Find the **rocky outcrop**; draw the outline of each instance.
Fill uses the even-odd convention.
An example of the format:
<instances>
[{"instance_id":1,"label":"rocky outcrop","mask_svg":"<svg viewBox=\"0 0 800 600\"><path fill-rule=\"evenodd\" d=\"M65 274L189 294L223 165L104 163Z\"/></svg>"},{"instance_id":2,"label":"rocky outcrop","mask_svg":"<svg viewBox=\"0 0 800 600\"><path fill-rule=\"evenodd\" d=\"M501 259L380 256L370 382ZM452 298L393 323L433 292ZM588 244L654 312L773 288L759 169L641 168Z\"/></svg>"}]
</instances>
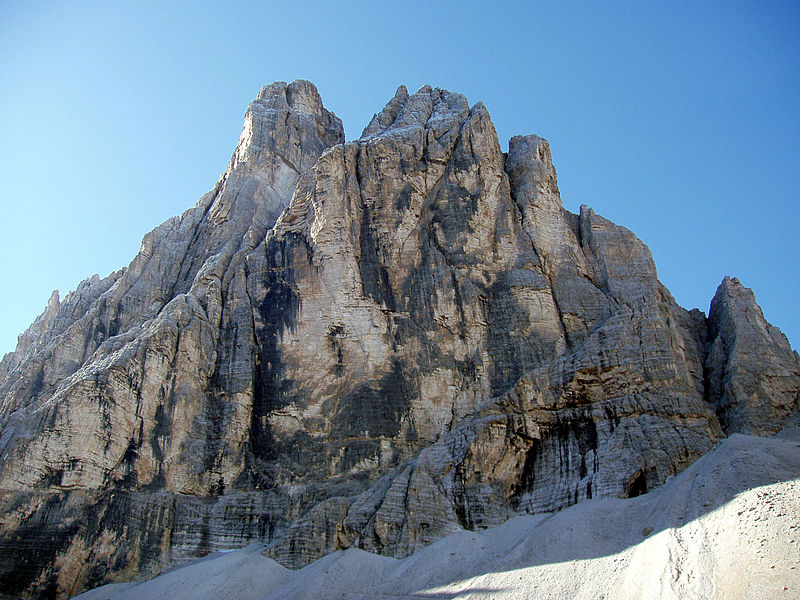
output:
<instances>
[{"instance_id":1,"label":"rocky outcrop","mask_svg":"<svg viewBox=\"0 0 800 600\"><path fill-rule=\"evenodd\" d=\"M181 492L204 495L218 481L196 461L211 461L214 450L197 439L198 428L211 417L216 405L208 391L214 379L227 378L234 363L221 353L235 351L237 342L252 346L252 340L226 336L227 315L247 310L246 325L253 322L242 278L245 257L259 244L286 205L301 174L311 168L325 148L344 141L341 121L323 108L315 87L307 82L266 86L248 109L242 134L228 169L213 190L179 218L171 219L144 237L141 250L129 267L104 279L86 280L59 305L55 295L46 311L22 337L20 348L2 361L8 374L0 386L2 397L0 451L3 461L2 488L28 490L54 478L62 488L100 489L112 482L128 481L131 488L154 483ZM219 437L236 437L236 432L218 431Z\"/></svg>"},{"instance_id":2,"label":"rocky outcrop","mask_svg":"<svg viewBox=\"0 0 800 600\"><path fill-rule=\"evenodd\" d=\"M147 235L132 265L104 279L89 279L60 303L57 295L0 366L0 590L63 597L102 582L129 579L216 549L262 542L286 566L300 566L335 549L353 546L401 557L457 529L492 526L517 513L554 510L593 496L638 496L715 447L734 404L747 403L733 365L750 363L733 348L753 343L746 315L736 309L712 308L711 318L681 309L658 281L650 252L632 233L582 207L578 216L563 209L547 142L538 136L514 137L504 155L486 108L457 94L426 86L411 96L403 86L356 140L345 144L340 121L324 108L313 84L302 81L266 86L249 108L238 147L221 181L190 210ZM776 337L775 364L797 377L797 356ZM785 410L764 415L758 431L772 431L796 408L776 399ZM776 372L771 365L748 371L761 380Z\"/></svg>"},{"instance_id":3,"label":"rocky outcrop","mask_svg":"<svg viewBox=\"0 0 800 600\"><path fill-rule=\"evenodd\" d=\"M735 278L725 277L712 300L709 321L710 348L708 360L708 383L709 399L715 406L726 433L741 432L763 435L772 434L796 421L800 399L800 358L791 348L787 339L778 329L766 322L751 290L745 287Z\"/></svg>"},{"instance_id":4,"label":"rocky outcrop","mask_svg":"<svg viewBox=\"0 0 800 600\"><path fill-rule=\"evenodd\" d=\"M555 514L516 516L498 527L454 533L400 561L353 548L332 553L300 570L289 571L261 554L265 547L256 544L178 568L143 583L106 586L79 596L80 600L200 600L235 598L242 600L304 600L310 598L379 598L383 600L406 600L410 598L466 598L571 600L578 598L683 600L687 598L791 598L800 587L795 533L800 513L800 449L796 440L763 438L734 434L683 472L646 496L629 500L609 498L571 506Z\"/></svg>"}]
</instances>

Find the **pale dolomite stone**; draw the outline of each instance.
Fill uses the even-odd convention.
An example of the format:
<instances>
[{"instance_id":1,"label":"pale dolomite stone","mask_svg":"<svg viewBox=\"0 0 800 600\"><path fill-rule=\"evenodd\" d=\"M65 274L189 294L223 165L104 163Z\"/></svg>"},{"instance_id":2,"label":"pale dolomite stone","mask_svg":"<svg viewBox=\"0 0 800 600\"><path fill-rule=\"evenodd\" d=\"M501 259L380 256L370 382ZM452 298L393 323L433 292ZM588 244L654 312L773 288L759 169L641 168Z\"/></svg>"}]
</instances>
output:
<instances>
[{"instance_id":1,"label":"pale dolomite stone","mask_svg":"<svg viewBox=\"0 0 800 600\"><path fill-rule=\"evenodd\" d=\"M504 155L487 110L460 95L426 85L411 96L403 86L356 140L346 144L340 120L324 108L314 85L301 81L266 85L248 109L239 143L220 182L193 207L147 234L132 264L104 279L90 278L62 300L56 294L0 367L0 593L66 596L103 582L127 580L217 550L261 542L284 566L297 567L337 549L353 546L400 558L455 531L496 526L514 515L559 509L588 498L637 495L659 485L714 447L727 431L775 432L797 416L798 360L784 339L764 321L753 298L727 279L714 301L711 318L681 309L658 280L651 253L632 233L582 207L578 216L563 209L547 141L536 136L514 137Z\"/></svg>"},{"instance_id":2,"label":"pale dolomite stone","mask_svg":"<svg viewBox=\"0 0 800 600\"><path fill-rule=\"evenodd\" d=\"M516 516L501 525L478 531L458 530L400 561L353 548L332 553L300 570L288 570L261 554L264 547L257 544L232 552L221 553L143 582L105 586L79 596L80 600L208 600L227 597L243 600L304 600L310 598L375 598L398 600L413 598L485 598L515 600L522 598L634 600L644 598L671 600L722 598L795 598L800 587L795 534L800 507L800 450L795 441L752 437L735 434L673 479L644 497L629 499L609 498L580 503L554 514Z\"/></svg>"},{"instance_id":3,"label":"pale dolomite stone","mask_svg":"<svg viewBox=\"0 0 800 600\"><path fill-rule=\"evenodd\" d=\"M800 399L800 358L791 348L786 337L775 327L766 322L751 290L745 287L735 278L725 277L712 300L709 318L709 330L711 341L709 356L709 400L715 404L723 426L727 433L739 432L761 434L774 434L783 427L797 424L798 406Z\"/></svg>"}]
</instances>

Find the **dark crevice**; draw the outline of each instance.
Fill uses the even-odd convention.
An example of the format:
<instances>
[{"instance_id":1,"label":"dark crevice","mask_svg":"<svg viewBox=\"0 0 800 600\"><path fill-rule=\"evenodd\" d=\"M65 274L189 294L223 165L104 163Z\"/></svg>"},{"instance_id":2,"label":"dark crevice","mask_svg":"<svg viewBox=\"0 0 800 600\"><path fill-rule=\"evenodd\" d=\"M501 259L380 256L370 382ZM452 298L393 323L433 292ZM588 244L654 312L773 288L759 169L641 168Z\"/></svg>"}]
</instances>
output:
<instances>
[{"instance_id":1,"label":"dark crevice","mask_svg":"<svg viewBox=\"0 0 800 600\"><path fill-rule=\"evenodd\" d=\"M639 469L629 480L626 484L625 489L625 498L631 498L646 494L648 490L646 475L644 469Z\"/></svg>"},{"instance_id":2,"label":"dark crevice","mask_svg":"<svg viewBox=\"0 0 800 600\"><path fill-rule=\"evenodd\" d=\"M279 457L279 449L268 421L268 414L289 404L294 383L288 375L283 359L281 347L284 330L295 330L301 302L300 297L295 289L292 267L298 260L310 265L313 252L302 235L290 233L280 240L271 239L265 247L267 267L263 276L264 298L257 307L262 325L255 330L257 349L253 378L253 402L249 440L250 454L257 464L249 464L254 487L259 490L270 483L263 481L265 474L260 466L265 461L271 461Z\"/></svg>"},{"instance_id":3,"label":"dark crevice","mask_svg":"<svg viewBox=\"0 0 800 600\"><path fill-rule=\"evenodd\" d=\"M381 258L379 243L372 227L370 211L366 204L363 204L360 227L360 258L358 262L362 285L362 293L392 312L396 312L397 308L395 297L390 281L388 272Z\"/></svg>"}]
</instances>

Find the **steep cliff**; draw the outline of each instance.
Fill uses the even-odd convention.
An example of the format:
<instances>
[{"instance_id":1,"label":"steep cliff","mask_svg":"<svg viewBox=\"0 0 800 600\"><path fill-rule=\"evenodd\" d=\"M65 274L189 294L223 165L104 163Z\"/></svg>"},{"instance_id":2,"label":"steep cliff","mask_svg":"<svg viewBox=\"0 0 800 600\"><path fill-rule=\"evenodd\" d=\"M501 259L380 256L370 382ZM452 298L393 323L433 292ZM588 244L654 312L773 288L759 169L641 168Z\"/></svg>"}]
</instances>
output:
<instances>
[{"instance_id":1,"label":"steep cliff","mask_svg":"<svg viewBox=\"0 0 800 600\"><path fill-rule=\"evenodd\" d=\"M88 279L61 302L57 293L0 368L0 592L66 596L103 582L125 580L216 549L262 542L283 565L297 567L336 549L354 546L399 558L453 531L496 525L517 513L554 510L593 497L638 495L656 486L714 447L729 430L772 434L797 414L800 362L779 331L765 323L750 291L727 278L716 295L710 317L681 309L658 280L650 251L631 233L583 207L577 216L563 209L548 144L538 136L514 137L504 155L486 108L457 94L426 86L411 96L402 86L356 141L345 143L340 120L325 109L312 83L267 85L249 107L238 147L219 183L196 206L149 233L132 265L104 279Z\"/></svg>"}]
</instances>

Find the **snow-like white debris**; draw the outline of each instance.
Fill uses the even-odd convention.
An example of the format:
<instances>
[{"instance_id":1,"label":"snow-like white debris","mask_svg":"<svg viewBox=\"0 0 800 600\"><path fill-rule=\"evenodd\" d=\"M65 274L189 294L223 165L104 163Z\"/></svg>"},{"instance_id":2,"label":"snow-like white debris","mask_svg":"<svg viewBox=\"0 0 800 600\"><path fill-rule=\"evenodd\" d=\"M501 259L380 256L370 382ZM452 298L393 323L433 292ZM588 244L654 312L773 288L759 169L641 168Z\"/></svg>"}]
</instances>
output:
<instances>
[{"instance_id":1,"label":"snow-like white debris","mask_svg":"<svg viewBox=\"0 0 800 600\"><path fill-rule=\"evenodd\" d=\"M557 513L517 517L493 529L455 533L401 561L353 549L331 554L300 570L290 571L264 556L258 545L194 562L143 583L106 586L78 596L82 600L213 600L232 597L238 600L420 598L527 598L582 599L672 598L676 599L741 598L800 598L800 443L796 440L732 435L716 449L659 488L639 498L588 500Z\"/></svg>"}]
</instances>

